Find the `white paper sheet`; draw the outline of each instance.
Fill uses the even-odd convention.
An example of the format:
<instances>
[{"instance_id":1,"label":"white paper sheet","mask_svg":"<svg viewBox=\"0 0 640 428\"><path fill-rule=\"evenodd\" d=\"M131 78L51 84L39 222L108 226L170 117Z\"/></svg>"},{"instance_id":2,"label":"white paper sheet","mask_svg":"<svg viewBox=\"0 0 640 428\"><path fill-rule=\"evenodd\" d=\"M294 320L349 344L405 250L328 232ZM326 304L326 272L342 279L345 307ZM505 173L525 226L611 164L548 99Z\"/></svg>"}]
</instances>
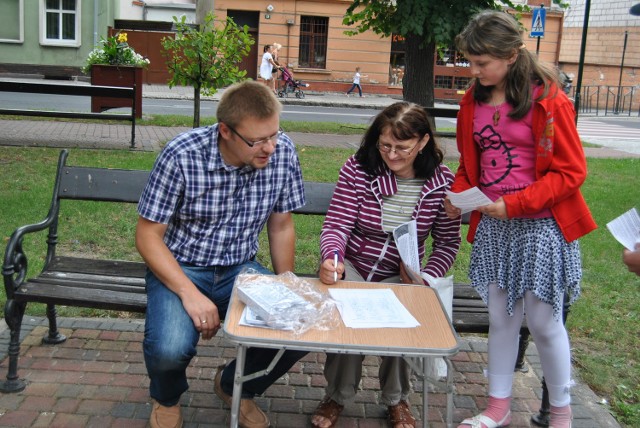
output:
<instances>
[{"instance_id":1,"label":"white paper sheet","mask_svg":"<svg viewBox=\"0 0 640 428\"><path fill-rule=\"evenodd\" d=\"M412 328L420 325L417 321L399 300L391 289L344 289L330 288L329 292L332 298L337 301L340 314L345 325L351 328Z\"/></svg>"},{"instance_id":2,"label":"white paper sheet","mask_svg":"<svg viewBox=\"0 0 640 428\"><path fill-rule=\"evenodd\" d=\"M417 235L417 225L414 219L395 228L393 231L394 240L398 249L401 259L405 266L407 273L415 284L423 284L420 274L420 261L418 256Z\"/></svg>"},{"instance_id":3,"label":"white paper sheet","mask_svg":"<svg viewBox=\"0 0 640 428\"><path fill-rule=\"evenodd\" d=\"M474 187L459 193L447 192L449 199L454 206L461 209L462 213L463 214L474 210L481 206L484 206L493 203L489 198L476 187Z\"/></svg>"},{"instance_id":4,"label":"white paper sheet","mask_svg":"<svg viewBox=\"0 0 640 428\"><path fill-rule=\"evenodd\" d=\"M633 251L636 243L640 243L640 217L636 208L633 208L608 223L607 224L607 228L617 241L621 243L626 249Z\"/></svg>"}]
</instances>

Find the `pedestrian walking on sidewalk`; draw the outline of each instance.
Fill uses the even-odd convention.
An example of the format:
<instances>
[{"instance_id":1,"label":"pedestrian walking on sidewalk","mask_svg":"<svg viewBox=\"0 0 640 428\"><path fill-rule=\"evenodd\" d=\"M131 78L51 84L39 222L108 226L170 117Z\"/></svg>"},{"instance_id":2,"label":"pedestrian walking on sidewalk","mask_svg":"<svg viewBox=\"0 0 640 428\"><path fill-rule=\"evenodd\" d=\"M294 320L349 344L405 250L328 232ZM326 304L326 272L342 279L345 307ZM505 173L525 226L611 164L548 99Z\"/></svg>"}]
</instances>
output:
<instances>
[{"instance_id":1,"label":"pedestrian walking on sidewalk","mask_svg":"<svg viewBox=\"0 0 640 428\"><path fill-rule=\"evenodd\" d=\"M476 186L494 202L478 208L471 215L468 238L473 244L469 272L472 285L488 306L490 322L488 341L488 406L481 414L463 421L459 428L492 428L510 425L514 368L518 351L518 337L524 316L538 350L551 405L550 426L557 428L570 428L572 419L570 404L571 369L570 346L562 315L565 294L569 294L571 303L579 297L582 272L578 239L597 227L579 189L587 177L586 161L576 126L574 106L558 85L556 71L538 61L537 57L526 49L519 24L511 15L500 11L486 11L477 14L456 38L456 46L469 62L474 82L461 101L456 136L461 161L451 191L461 192ZM456 218L462 212L448 201L444 203L451 218Z\"/></svg>"},{"instance_id":2,"label":"pedestrian walking on sidewalk","mask_svg":"<svg viewBox=\"0 0 640 428\"><path fill-rule=\"evenodd\" d=\"M353 82L352 86L346 93L347 96L349 96L353 90L357 88L359 93L359 97L363 97L361 84L360 83L361 78L364 77L368 77L366 76L362 76L360 73L361 68L360 67L356 67L355 73L353 77Z\"/></svg>"},{"instance_id":3,"label":"pedestrian walking on sidewalk","mask_svg":"<svg viewBox=\"0 0 640 428\"><path fill-rule=\"evenodd\" d=\"M278 71L280 71L283 67L279 60L279 52L282 47L283 46L275 41L272 45L272 52L271 52L274 65L272 69L272 81L271 79L272 86L272 90L277 94L278 90L277 85L277 81L279 80L278 75Z\"/></svg>"},{"instance_id":4,"label":"pedestrian walking on sidewalk","mask_svg":"<svg viewBox=\"0 0 640 428\"><path fill-rule=\"evenodd\" d=\"M260 77L265 81L265 85L269 86L274 94L277 94L275 86L275 79L276 77L273 72L274 68L278 69L278 64L274 61L273 54L274 49L273 45L265 45L263 51L264 51L260 68Z\"/></svg>"}]
</instances>

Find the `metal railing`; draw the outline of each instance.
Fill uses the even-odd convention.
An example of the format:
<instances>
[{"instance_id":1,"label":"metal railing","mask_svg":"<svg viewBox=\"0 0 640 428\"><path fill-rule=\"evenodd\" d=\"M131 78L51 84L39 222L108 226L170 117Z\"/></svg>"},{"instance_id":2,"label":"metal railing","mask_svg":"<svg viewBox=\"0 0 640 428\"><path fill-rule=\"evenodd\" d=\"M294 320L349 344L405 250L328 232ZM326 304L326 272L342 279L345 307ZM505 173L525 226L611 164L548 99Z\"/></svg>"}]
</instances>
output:
<instances>
[{"instance_id":1,"label":"metal railing","mask_svg":"<svg viewBox=\"0 0 640 428\"><path fill-rule=\"evenodd\" d=\"M578 115L582 114L600 116L614 115L621 116L640 116L640 90L635 86L582 86L580 96L580 104L578 110ZM569 92L569 96L575 99L575 88L571 88Z\"/></svg>"}]
</instances>

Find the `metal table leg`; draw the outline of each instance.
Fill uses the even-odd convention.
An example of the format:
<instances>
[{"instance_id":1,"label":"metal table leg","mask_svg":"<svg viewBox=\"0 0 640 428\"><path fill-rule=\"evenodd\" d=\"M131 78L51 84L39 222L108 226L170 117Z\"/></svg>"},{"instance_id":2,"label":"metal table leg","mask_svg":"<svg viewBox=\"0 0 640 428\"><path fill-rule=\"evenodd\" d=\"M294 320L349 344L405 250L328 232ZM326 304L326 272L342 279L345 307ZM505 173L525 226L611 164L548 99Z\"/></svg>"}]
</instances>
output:
<instances>
[{"instance_id":1,"label":"metal table leg","mask_svg":"<svg viewBox=\"0 0 640 428\"><path fill-rule=\"evenodd\" d=\"M429 388L428 381L429 377L428 376L429 364L434 360L424 356L421 360L422 369L423 387L423 398L422 396L423 413L422 417L423 423L423 427L428 427L428 386Z\"/></svg>"},{"instance_id":2,"label":"metal table leg","mask_svg":"<svg viewBox=\"0 0 640 428\"><path fill-rule=\"evenodd\" d=\"M238 428L239 413L241 398L242 384L245 382L267 374L271 372L279 361L286 350L280 348L267 368L244 376L244 368L246 357L248 347L238 344L237 350L236 365L234 377L234 385L232 397L230 428Z\"/></svg>"},{"instance_id":3,"label":"metal table leg","mask_svg":"<svg viewBox=\"0 0 640 428\"><path fill-rule=\"evenodd\" d=\"M233 428L238 428L239 411L241 399L242 384L243 380L242 378L244 367L247 348L240 344L238 344L235 373L234 378L234 384L232 398L230 427Z\"/></svg>"},{"instance_id":4,"label":"metal table leg","mask_svg":"<svg viewBox=\"0 0 640 428\"><path fill-rule=\"evenodd\" d=\"M447 366L446 392L447 396L446 424L448 428L453 428L453 413L454 397L453 374L453 366L449 358L443 358Z\"/></svg>"}]
</instances>

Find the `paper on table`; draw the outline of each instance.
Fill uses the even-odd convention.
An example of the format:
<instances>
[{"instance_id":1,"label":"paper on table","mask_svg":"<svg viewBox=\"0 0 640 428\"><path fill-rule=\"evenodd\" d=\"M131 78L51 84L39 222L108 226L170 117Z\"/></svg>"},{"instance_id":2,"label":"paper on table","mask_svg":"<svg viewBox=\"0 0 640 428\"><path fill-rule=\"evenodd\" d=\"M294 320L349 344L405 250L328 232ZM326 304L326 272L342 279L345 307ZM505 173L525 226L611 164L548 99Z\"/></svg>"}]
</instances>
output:
<instances>
[{"instance_id":1,"label":"paper on table","mask_svg":"<svg viewBox=\"0 0 640 428\"><path fill-rule=\"evenodd\" d=\"M448 191L447 194L451 203L456 207L461 209L462 214L472 211L478 207L494 203L489 198L476 187L474 187L459 193L455 193Z\"/></svg>"},{"instance_id":2,"label":"paper on table","mask_svg":"<svg viewBox=\"0 0 640 428\"><path fill-rule=\"evenodd\" d=\"M640 243L640 217L635 207L628 211L608 223L607 224L607 228L617 241L621 243L626 249L633 251L636 243Z\"/></svg>"},{"instance_id":3,"label":"paper on table","mask_svg":"<svg viewBox=\"0 0 640 428\"><path fill-rule=\"evenodd\" d=\"M292 330L291 326L282 328L268 325L266 321L262 318L248 306L245 306L239 321L239 325L245 326L265 328L269 329L288 330Z\"/></svg>"},{"instance_id":4,"label":"paper on table","mask_svg":"<svg viewBox=\"0 0 640 428\"><path fill-rule=\"evenodd\" d=\"M406 268L407 273L415 283L423 284L420 274L420 261L418 256L417 237L417 228L415 219L408 222L400 225L393 230L393 235L400 257Z\"/></svg>"},{"instance_id":5,"label":"paper on table","mask_svg":"<svg viewBox=\"0 0 640 428\"><path fill-rule=\"evenodd\" d=\"M339 303L338 308L345 326L352 328L412 328L421 325L402 304L391 289L344 289L330 288L329 292L332 298Z\"/></svg>"}]
</instances>

